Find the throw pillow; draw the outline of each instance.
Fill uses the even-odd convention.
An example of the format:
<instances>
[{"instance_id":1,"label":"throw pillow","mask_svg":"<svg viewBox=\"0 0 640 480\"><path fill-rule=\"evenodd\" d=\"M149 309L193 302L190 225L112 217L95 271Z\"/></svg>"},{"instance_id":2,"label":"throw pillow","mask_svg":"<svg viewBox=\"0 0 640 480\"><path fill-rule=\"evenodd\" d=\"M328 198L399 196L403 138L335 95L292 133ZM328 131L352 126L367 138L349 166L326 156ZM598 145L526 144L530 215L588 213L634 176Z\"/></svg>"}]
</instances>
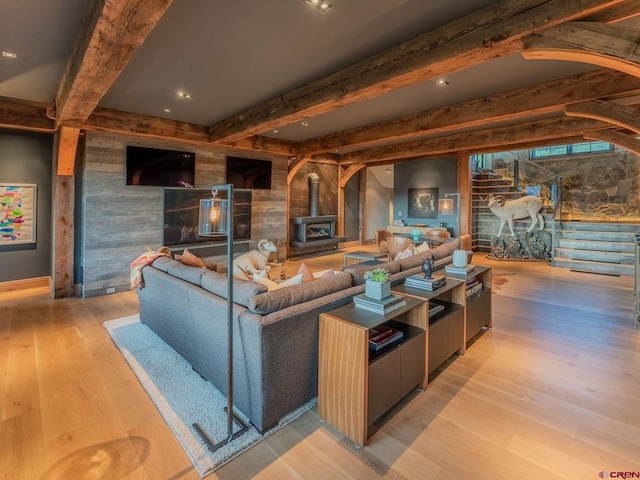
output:
<instances>
[{"instance_id":1,"label":"throw pillow","mask_svg":"<svg viewBox=\"0 0 640 480\"><path fill-rule=\"evenodd\" d=\"M266 277L259 274L253 274L253 281L257 283L261 284L267 287L268 291L276 290L280 288L280 285Z\"/></svg>"},{"instance_id":2,"label":"throw pillow","mask_svg":"<svg viewBox=\"0 0 640 480\"><path fill-rule=\"evenodd\" d=\"M315 280L315 278L313 274L309 268L305 263L302 263L299 268L297 272L297 274L302 274L302 280L303 282L307 282Z\"/></svg>"},{"instance_id":3,"label":"throw pillow","mask_svg":"<svg viewBox=\"0 0 640 480\"><path fill-rule=\"evenodd\" d=\"M303 282L303 274L298 274L284 281L279 283L280 288L296 285L302 284Z\"/></svg>"},{"instance_id":4,"label":"throw pillow","mask_svg":"<svg viewBox=\"0 0 640 480\"><path fill-rule=\"evenodd\" d=\"M205 268L203 261L198 257L189 251L185 247L185 249L181 255L179 254L176 255L176 259L182 263L182 264L194 267Z\"/></svg>"},{"instance_id":5,"label":"throw pillow","mask_svg":"<svg viewBox=\"0 0 640 480\"><path fill-rule=\"evenodd\" d=\"M335 275L335 271L332 269L328 269L330 270L327 270L323 273L317 278L329 278L334 276Z\"/></svg>"},{"instance_id":6,"label":"throw pillow","mask_svg":"<svg viewBox=\"0 0 640 480\"><path fill-rule=\"evenodd\" d=\"M253 274L253 282L259 283L267 287L268 291L271 291L286 287L300 284L303 282L303 278L302 274L298 274L290 278L283 282L277 283L267 278L266 274L263 276L259 274Z\"/></svg>"},{"instance_id":7,"label":"throw pillow","mask_svg":"<svg viewBox=\"0 0 640 480\"><path fill-rule=\"evenodd\" d=\"M404 250L398 253L394 259L395 260L400 260L411 257L412 256L416 254L416 249L414 245L411 245Z\"/></svg>"},{"instance_id":8,"label":"throw pillow","mask_svg":"<svg viewBox=\"0 0 640 480\"><path fill-rule=\"evenodd\" d=\"M418 253L422 253L427 251L430 249L429 245L427 241L426 241L417 247L416 248L416 252Z\"/></svg>"},{"instance_id":9,"label":"throw pillow","mask_svg":"<svg viewBox=\"0 0 640 480\"><path fill-rule=\"evenodd\" d=\"M324 278L331 276L333 276L335 272L334 271L333 269L326 269L328 270L324 270L317 272L313 273L313 275L315 279Z\"/></svg>"}]
</instances>

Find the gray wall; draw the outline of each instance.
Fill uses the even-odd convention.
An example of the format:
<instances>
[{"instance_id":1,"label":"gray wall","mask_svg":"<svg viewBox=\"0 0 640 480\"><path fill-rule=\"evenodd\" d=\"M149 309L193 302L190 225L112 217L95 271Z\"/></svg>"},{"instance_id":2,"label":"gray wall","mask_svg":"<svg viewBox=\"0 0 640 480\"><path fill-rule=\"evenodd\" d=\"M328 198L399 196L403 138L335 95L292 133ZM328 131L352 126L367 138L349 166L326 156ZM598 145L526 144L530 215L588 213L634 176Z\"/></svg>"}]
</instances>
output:
<instances>
[{"instance_id":1,"label":"gray wall","mask_svg":"<svg viewBox=\"0 0 640 480\"><path fill-rule=\"evenodd\" d=\"M125 158L127 145L195 151L196 155L196 188L205 188L225 183L226 151L203 145L191 145L92 132L86 132L86 147L82 168L82 212L76 220L77 228L81 228L80 257L83 282L83 295L87 297L106 294L108 290L123 291L129 289L130 263L149 248L155 249L161 246L162 238L164 189L160 187L125 186ZM259 158L273 160L272 190L252 190L252 248L260 238L285 239L288 222L286 215L287 190L286 185L287 158L264 155Z\"/></svg>"},{"instance_id":2,"label":"gray wall","mask_svg":"<svg viewBox=\"0 0 640 480\"><path fill-rule=\"evenodd\" d=\"M399 163L395 165L394 178L394 211L393 216L394 220L403 220L406 225L414 223L426 224L431 227L439 226L441 222L446 222L449 227L455 228L457 218L456 214L447 216L441 215L434 219L408 217L408 188L438 188L438 199L444 198L446 193L455 193L457 189L457 157L448 157L441 159L416 161ZM453 234L457 237L457 231Z\"/></svg>"},{"instance_id":3,"label":"gray wall","mask_svg":"<svg viewBox=\"0 0 640 480\"><path fill-rule=\"evenodd\" d=\"M51 276L51 232L52 210L51 206L52 190L52 166L53 138L52 134L0 130L0 183L24 183L37 185L36 244L27 244L0 246L0 282Z\"/></svg>"},{"instance_id":4,"label":"gray wall","mask_svg":"<svg viewBox=\"0 0 640 480\"><path fill-rule=\"evenodd\" d=\"M386 229L389 224L391 226L390 217L393 189L387 188L382 185L375 175L371 174L367 169L366 184L366 240L371 240L375 239L375 231L379 229Z\"/></svg>"}]
</instances>

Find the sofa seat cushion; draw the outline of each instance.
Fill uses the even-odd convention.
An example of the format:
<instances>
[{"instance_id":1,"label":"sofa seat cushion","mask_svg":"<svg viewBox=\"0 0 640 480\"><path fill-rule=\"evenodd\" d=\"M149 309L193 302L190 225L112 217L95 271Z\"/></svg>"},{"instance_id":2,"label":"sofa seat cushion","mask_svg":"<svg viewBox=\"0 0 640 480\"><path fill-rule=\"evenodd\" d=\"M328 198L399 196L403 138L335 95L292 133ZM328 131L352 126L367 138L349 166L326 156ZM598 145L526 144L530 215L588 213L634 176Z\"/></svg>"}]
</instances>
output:
<instances>
[{"instance_id":1,"label":"sofa seat cushion","mask_svg":"<svg viewBox=\"0 0 640 480\"><path fill-rule=\"evenodd\" d=\"M267 315L276 311L284 309L291 306L312 300L336 292L344 290L351 287L351 275L344 272L338 272L337 274L310 282L305 282L300 284L287 287L252 296L248 301L247 308L252 312L258 314Z\"/></svg>"},{"instance_id":2,"label":"sofa seat cushion","mask_svg":"<svg viewBox=\"0 0 640 480\"><path fill-rule=\"evenodd\" d=\"M234 303L247 307L250 299L255 295L263 293L267 291L267 287L258 283L233 279L233 295ZM206 272L202 278L202 288L225 299L227 298L228 289L227 276L213 271L209 271L202 269Z\"/></svg>"},{"instance_id":3,"label":"sofa seat cushion","mask_svg":"<svg viewBox=\"0 0 640 480\"><path fill-rule=\"evenodd\" d=\"M362 266L365 262L360 262L348 266L342 269L344 272L348 272L351 276L353 280L353 285L362 285L365 283L364 274L375 267L372 266ZM400 264L396 261L393 261L381 264L376 262L375 268L382 268L387 270L392 275L400 272Z\"/></svg>"}]
</instances>

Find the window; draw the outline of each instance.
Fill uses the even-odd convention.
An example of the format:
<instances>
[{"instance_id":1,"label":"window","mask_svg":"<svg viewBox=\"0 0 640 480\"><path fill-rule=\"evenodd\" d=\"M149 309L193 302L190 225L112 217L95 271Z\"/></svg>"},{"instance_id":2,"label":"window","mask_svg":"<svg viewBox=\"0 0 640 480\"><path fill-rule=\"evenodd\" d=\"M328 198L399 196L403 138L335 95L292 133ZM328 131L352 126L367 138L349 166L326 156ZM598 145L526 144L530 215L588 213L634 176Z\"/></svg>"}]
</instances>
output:
<instances>
[{"instance_id":1,"label":"window","mask_svg":"<svg viewBox=\"0 0 640 480\"><path fill-rule=\"evenodd\" d=\"M585 142L573 144L544 147L531 149L531 158L536 159L552 157L564 155L570 155L592 153L613 151L613 145L606 142L597 141L595 142Z\"/></svg>"}]
</instances>

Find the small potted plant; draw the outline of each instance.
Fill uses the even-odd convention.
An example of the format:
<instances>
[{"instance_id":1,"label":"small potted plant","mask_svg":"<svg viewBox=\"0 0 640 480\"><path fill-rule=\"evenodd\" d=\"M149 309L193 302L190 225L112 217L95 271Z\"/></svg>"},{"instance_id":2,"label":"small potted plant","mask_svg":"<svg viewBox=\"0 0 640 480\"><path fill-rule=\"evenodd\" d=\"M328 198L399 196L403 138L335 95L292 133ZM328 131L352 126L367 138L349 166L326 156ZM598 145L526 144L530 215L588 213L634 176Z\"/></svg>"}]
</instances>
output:
<instances>
[{"instance_id":1,"label":"small potted plant","mask_svg":"<svg viewBox=\"0 0 640 480\"><path fill-rule=\"evenodd\" d=\"M387 297L391 294L391 285L389 272L383 268L374 268L368 271L364 274L365 282L365 295L368 297L381 300Z\"/></svg>"}]
</instances>

